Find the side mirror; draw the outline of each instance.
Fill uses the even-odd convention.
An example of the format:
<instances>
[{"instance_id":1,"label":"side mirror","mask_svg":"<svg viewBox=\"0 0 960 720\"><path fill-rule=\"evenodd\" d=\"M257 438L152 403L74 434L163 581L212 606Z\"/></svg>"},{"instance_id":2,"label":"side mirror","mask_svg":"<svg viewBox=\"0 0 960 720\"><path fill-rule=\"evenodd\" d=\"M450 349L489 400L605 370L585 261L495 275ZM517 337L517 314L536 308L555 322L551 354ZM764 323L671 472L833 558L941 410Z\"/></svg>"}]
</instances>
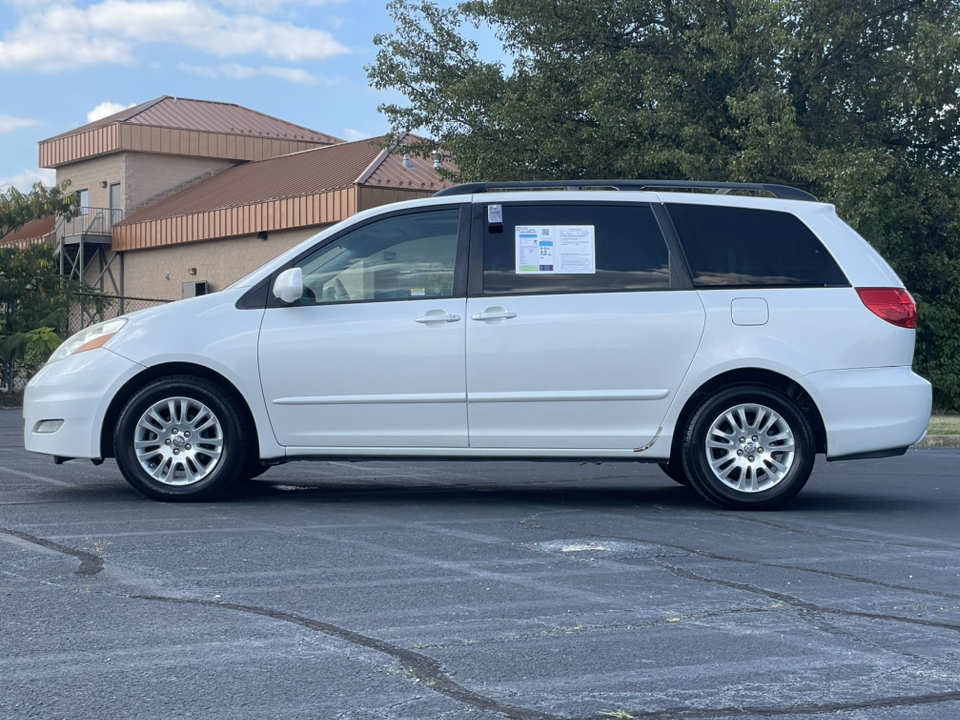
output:
<instances>
[{"instance_id":1,"label":"side mirror","mask_svg":"<svg viewBox=\"0 0 960 720\"><path fill-rule=\"evenodd\" d=\"M298 267L294 267L284 271L277 276L273 286L273 296L283 304L290 305L294 303L302 297L304 290L302 273L302 269Z\"/></svg>"}]
</instances>

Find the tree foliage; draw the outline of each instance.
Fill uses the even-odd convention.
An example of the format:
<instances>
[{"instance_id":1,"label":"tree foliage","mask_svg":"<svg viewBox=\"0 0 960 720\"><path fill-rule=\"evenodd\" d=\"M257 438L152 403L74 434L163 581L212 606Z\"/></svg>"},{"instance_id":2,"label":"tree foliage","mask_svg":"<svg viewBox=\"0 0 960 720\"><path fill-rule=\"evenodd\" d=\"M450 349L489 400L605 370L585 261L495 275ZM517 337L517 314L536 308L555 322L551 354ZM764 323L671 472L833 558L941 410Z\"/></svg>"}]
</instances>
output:
<instances>
[{"instance_id":1,"label":"tree foliage","mask_svg":"<svg viewBox=\"0 0 960 720\"><path fill-rule=\"evenodd\" d=\"M839 213L885 254L920 303L917 368L934 382L937 405L960 409L960 74L960 3L955 0L552 0L471 0L449 8L421 0L394 0L388 5L396 26L393 34L376 36L377 60L366 70L376 89L399 91L405 100L382 105L394 131L419 131L427 137L414 149L425 154L440 149L456 158L461 181L584 178L654 178L777 182L798 186L836 205ZM492 32L501 47L492 61L478 39Z\"/></svg>"},{"instance_id":2,"label":"tree foliage","mask_svg":"<svg viewBox=\"0 0 960 720\"><path fill-rule=\"evenodd\" d=\"M0 388L12 389L14 377L33 373L60 343L65 328L71 293L80 286L76 283L68 283L59 275L59 267L49 245L35 244L22 248L14 246L0 247ZM76 211L76 194L67 194L68 181L57 188L48 189L38 182L28 194L12 188L0 196L0 238L18 230L32 220L53 216L65 217Z\"/></svg>"},{"instance_id":3,"label":"tree foliage","mask_svg":"<svg viewBox=\"0 0 960 720\"><path fill-rule=\"evenodd\" d=\"M34 244L23 248L9 246L0 248L0 388L11 389L14 377L33 373L59 344L65 329L72 290L77 289L64 281L59 274L56 259L48 245Z\"/></svg>"},{"instance_id":4,"label":"tree foliage","mask_svg":"<svg viewBox=\"0 0 960 720\"><path fill-rule=\"evenodd\" d=\"M68 217L77 210L77 193L67 193L71 181L65 181L59 187L48 188L38 181L29 193L23 193L11 186L5 193L0 194L0 241L7 235L20 229L30 221L47 217Z\"/></svg>"}]
</instances>

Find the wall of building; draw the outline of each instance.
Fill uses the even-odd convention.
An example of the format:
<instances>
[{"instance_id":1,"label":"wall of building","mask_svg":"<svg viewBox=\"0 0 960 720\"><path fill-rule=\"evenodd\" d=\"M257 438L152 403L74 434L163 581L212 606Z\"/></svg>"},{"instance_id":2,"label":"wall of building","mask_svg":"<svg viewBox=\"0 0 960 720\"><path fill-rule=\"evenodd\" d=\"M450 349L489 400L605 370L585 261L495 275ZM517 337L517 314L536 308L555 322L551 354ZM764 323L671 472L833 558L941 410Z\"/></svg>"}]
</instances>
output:
<instances>
[{"instance_id":1,"label":"wall of building","mask_svg":"<svg viewBox=\"0 0 960 720\"><path fill-rule=\"evenodd\" d=\"M89 190L88 206L92 208L109 208L110 185L117 183L121 184L122 208L127 214L143 203L208 172L216 172L235 165L234 161L222 159L136 153L115 153L70 164L57 168L57 180L58 184L68 179L72 182L69 191Z\"/></svg>"},{"instance_id":2,"label":"wall of building","mask_svg":"<svg viewBox=\"0 0 960 720\"><path fill-rule=\"evenodd\" d=\"M175 300L182 298L182 282L208 281L211 291L221 290L276 256L329 226L315 226L291 230L269 232L267 240L259 240L255 234L225 239L180 244L148 249L127 251L123 253L124 295L134 297ZM196 274L190 274L190 268L196 268Z\"/></svg>"},{"instance_id":3,"label":"wall of building","mask_svg":"<svg viewBox=\"0 0 960 720\"><path fill-rule=\"evenodd\" d=\"M109 184L120 183L122 189L125 185L125 154L113 154L87 160L57 168L57 183L60 184L66 180L72 182L67 192L74 192L86 189L89 193L88 206L95 208L109 208ZM100 182L105 182L107 186L101 187Z\"/></svg>"},{"instance_id":4,"label":"wall of building","mask_svg":"<svg viewBox=\"0 0 960 720\"><path fill-rule=\"evenodd\" d=\"M124 197L125 211L130 212L146 201L157 198L163 193L181 184L195 179L209 172L216 172L237 165L236 161L226 159L140 153L124 153L126 160L126 186Z\"/></svg>"}]
</instances>

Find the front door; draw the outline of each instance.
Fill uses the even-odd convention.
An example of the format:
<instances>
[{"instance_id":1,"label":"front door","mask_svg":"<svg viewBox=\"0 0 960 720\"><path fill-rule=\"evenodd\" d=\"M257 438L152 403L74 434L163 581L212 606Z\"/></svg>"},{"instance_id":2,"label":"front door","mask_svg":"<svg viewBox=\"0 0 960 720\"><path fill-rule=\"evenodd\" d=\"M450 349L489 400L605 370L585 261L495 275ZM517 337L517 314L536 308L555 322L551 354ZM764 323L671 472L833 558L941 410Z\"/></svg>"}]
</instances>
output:
<instances>
[{"instance_id":1,"label":"front door","mask_svg":"<svg viewBox=\"0 0 960 720\"><path fill-rule=\"evenodd\" d=\"M346 231L294 263L303 270L305 291L302 299L290 307L268 307L261 327L259 357L263 392L278 443L293 448L360 448L463 447L467 446L466 394L464 372L465 299L455 280L460 234L460 206L448 206L426 211L408 212L381 218Z\"/></svg>"}]
</instances>

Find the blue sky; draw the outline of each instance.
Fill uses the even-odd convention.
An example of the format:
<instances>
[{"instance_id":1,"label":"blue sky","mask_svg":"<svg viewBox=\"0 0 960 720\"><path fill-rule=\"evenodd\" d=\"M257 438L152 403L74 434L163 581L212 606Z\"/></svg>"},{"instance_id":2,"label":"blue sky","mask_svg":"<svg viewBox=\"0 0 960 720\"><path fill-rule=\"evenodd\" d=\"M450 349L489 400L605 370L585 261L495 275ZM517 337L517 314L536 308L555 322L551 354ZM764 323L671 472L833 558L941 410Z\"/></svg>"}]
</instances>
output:
<instances>
[{"instance_id":1,"label":"blue sky","mask_svg":"<svg viewBox=\"0 0 960 720\"><path fill-rule=\"evenodd\" d=\"M55 174L38 168L38 142L129 106L165 95L236 103L349 141L380 134L389 128L376 106L399 97L369 89L363 67L374 61L373 34L394 29L382 0L0 0L0 189L9 184L27 190L38 178L51 183Z\"/></svg>"}]
</instances>

